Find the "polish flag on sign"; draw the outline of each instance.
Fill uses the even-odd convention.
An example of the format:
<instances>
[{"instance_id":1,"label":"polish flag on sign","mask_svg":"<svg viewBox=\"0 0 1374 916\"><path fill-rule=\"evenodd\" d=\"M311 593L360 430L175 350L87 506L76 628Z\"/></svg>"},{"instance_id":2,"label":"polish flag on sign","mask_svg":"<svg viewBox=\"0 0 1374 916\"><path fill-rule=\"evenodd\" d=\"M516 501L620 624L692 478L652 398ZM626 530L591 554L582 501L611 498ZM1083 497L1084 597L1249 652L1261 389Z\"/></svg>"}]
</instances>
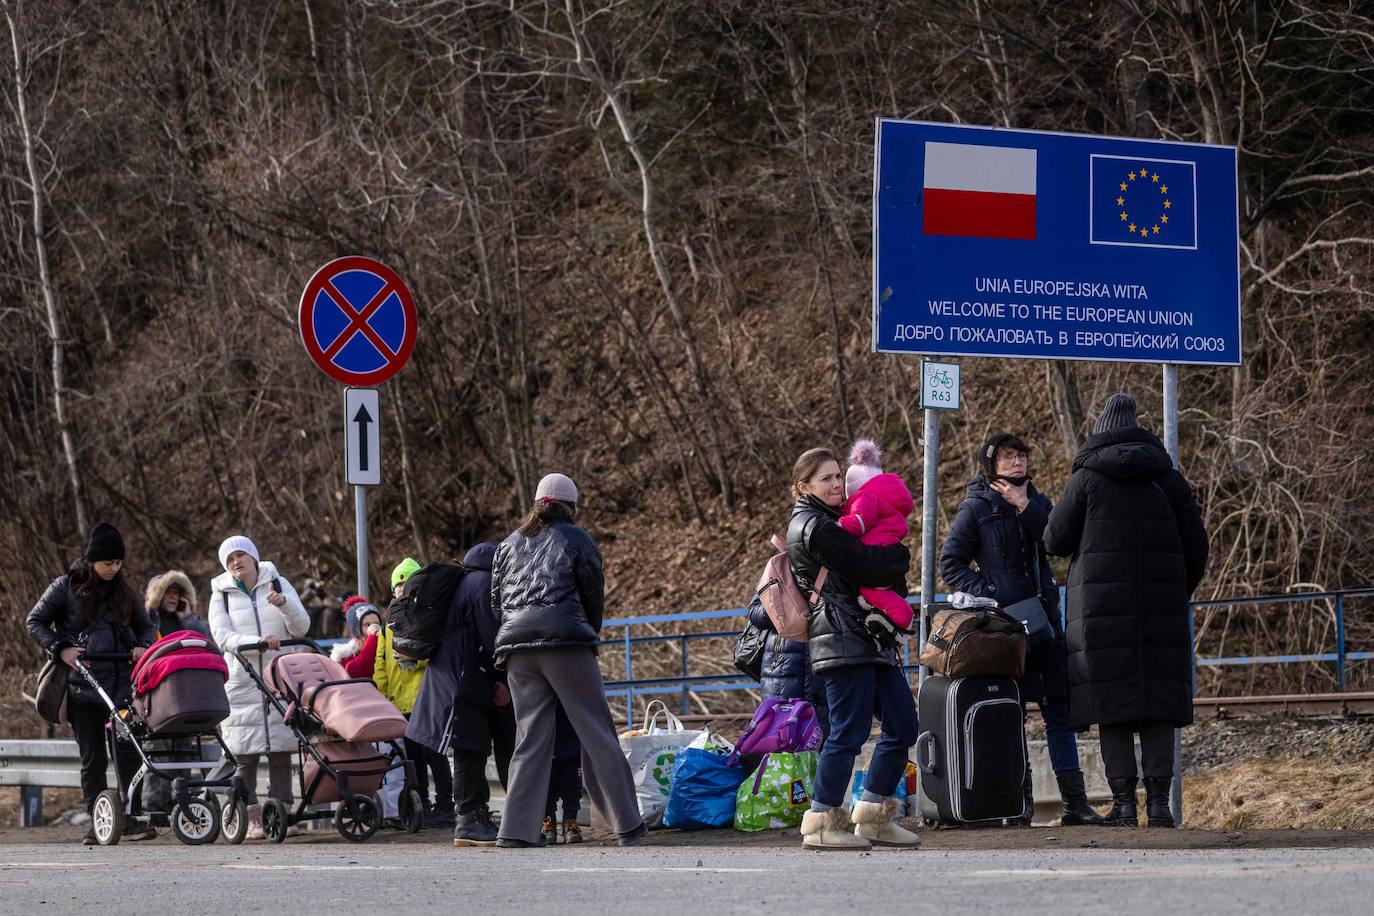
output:
<instances>
[{"instance_id":1,"label":"polish flag on sign","mask_svg":"<svg viewBox=\"0 0 1374 916\"><path fill-rule=\"evenodd\" d=\"M1034 240L1036 236L1036 188L1037 152L1033 149L925 142L923 232L928 235L937 235Z\"/></svg>"}]
</instances>

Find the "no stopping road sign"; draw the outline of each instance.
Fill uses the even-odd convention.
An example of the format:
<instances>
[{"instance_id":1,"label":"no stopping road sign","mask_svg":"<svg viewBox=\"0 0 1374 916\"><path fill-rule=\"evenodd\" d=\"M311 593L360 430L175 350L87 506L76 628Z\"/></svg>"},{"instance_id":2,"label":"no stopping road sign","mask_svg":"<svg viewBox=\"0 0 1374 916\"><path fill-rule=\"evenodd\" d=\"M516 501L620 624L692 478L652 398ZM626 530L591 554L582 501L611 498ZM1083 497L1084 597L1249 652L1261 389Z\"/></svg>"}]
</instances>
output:
<instances>
[{"instance_id":1,"label":"no stopping road sign","mask_svg":"<svg viewBox=\"0 0 1374 916\"><path fill-rule=\"evenodd\" d=\"M372 258L351 255L327 263L313 274L302 294L298 315L300 331L305 349L321 370L344 385L366 387L384 382L404 367L414 348L418 326L417 312L409 289L393 270Z\"/></svg>"}]
</instances>

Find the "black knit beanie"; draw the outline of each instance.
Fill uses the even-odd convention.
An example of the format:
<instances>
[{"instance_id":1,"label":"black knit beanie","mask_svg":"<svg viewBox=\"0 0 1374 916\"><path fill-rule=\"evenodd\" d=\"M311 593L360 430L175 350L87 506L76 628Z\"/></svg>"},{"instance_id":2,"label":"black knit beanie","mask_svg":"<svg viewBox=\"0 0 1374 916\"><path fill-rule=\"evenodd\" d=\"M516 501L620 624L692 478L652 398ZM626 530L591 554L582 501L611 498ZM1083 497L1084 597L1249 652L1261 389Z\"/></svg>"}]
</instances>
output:
<instances>
[{"instance_id":1,"label":"black knit beanie","mask_svg":"<svg viewBox=\"0 0 1374 916\"><path fill-rule=\"evenodd\" d=\"M1123 393L1111 395L1093 429L1094 434L1120 429L1126 429L1138 426L1136 401L1130 395Z\"/></svg>"},{"instance_id":2,"label":"black knit beanie","mask_svg":"<svg viewBox=\"0 0 1374 916\"><path fill-rule=\"evenodd\" d=\"M85 551L85 558L92 563L102 561L123 560L125 556L125 546L121 535L115 527L107 523L102 522L97 525L91 533L89 541Z\"/></svg>"}]
</instances>

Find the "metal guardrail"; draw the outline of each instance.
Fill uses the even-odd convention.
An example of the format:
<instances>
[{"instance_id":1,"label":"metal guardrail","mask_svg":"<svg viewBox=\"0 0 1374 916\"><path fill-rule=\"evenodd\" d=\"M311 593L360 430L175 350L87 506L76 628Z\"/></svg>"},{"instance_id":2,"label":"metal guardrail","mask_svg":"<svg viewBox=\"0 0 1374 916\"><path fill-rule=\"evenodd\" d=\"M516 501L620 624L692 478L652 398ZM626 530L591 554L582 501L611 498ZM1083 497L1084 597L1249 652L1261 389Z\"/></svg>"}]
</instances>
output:
<instances>
[{"instance_id":1,"label":"metal guardrail","mask_svg":"<svg viewBox=\"0 0 1374 916\"><path fill-rule=\"evenodd\" d=\"M620 637L602 640L601 646L623 650L625 677L605 683L607 697L624 698L627 722L634 723L634 698L638 695L679 692L681 698L680 707L683 714L689 713L691 696L697 693L758 689L758 683L744 675L731 672L703 675L691 673L690 647L692 643L710 639L734 639L738 630L634 636L633 628L699 620L740 619L747 615L747 608L614 618L603 621L603 629L621 628ZM1345 691L1348 663L1374 659L1374 651L1348 652L1345 623L1346 601L1356 598L1374 598L1374 588L1369 588L1220 599L1191 602L1190 628L1197 611L1208 607L1290 605L1332 601L1336 643L1334 652L1267 656L1199 657L1193 652L1194 683L1198 667L1313 662L1335 662L1338 693ZM636 645L677 643L680 661L680 675L649 678L635 678L633 674L633 649ZM910 656L910 639L903 646L904 670L910 674L917 670ZM1061 623L1066 609L1065 589L1061 587ZM920 595L907 598L912 605L920 604ZM936 594L935 601L947 600L947 596Z\"/></svg>"},{"instance_id":2,"label":"metal guardrail","mask_svg":"<svg viewBox=\"0 0 1374 916\"><path fill-rule=\"evenodd\" d=\"M80 752L74 739L0 739L0 787L17 787L20 791L20 826L34 827L43 825L43 788L80 788ZM499 810L501 788L494 760L488 759L486 766L486 777L494 795L493 808ZM201 755L207 769L215 767L222 757L218 744L202 742ZM269 788L269 775L265 766L259 768L258 794L265 797ZM106 771L107 785L116 785L113 766ZM292 760L292 779L297 779L299 771L299 757Z\"/></svg>"},{"instance_id":3,"label":"metal guardrail","mask_svg":"<svg viewBox=\"0 0 1374 916\"><path fill-rule=\"evenodd\" d=\"M25 827L42 825L42 788L80 788L80 752L74 740L44 739L0 739L0 787L18 787L20 791L20 824ZM221 754L217 744L201 744L201 757L209 769L218 764ZM112 765L106 771L107 785L116 785Z\"/></svg>"}]
</instances>

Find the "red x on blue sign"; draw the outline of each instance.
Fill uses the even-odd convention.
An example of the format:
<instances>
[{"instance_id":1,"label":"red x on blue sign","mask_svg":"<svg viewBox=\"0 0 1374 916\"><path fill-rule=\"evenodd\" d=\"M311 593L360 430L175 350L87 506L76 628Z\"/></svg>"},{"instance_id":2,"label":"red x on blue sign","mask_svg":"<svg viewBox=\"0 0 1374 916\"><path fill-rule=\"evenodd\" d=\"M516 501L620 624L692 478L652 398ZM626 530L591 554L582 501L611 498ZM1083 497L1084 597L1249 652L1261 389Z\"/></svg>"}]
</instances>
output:
<instances>
[{"instance_id":1,"label":"red x on blue sign","mask_svg":"<svg viewBox=\"0 0 1374 916\"><path fill-rule=\"evenodd\" d=\"M414 348L418 325L417 314L410 292L398 275L383 263L367 257L351 256L328 262L311 277L302 295L298 315L302 341L311 358L330 377L348 386L374 386L387 380L404 366Z\"/></svg>"}]
</instances>

